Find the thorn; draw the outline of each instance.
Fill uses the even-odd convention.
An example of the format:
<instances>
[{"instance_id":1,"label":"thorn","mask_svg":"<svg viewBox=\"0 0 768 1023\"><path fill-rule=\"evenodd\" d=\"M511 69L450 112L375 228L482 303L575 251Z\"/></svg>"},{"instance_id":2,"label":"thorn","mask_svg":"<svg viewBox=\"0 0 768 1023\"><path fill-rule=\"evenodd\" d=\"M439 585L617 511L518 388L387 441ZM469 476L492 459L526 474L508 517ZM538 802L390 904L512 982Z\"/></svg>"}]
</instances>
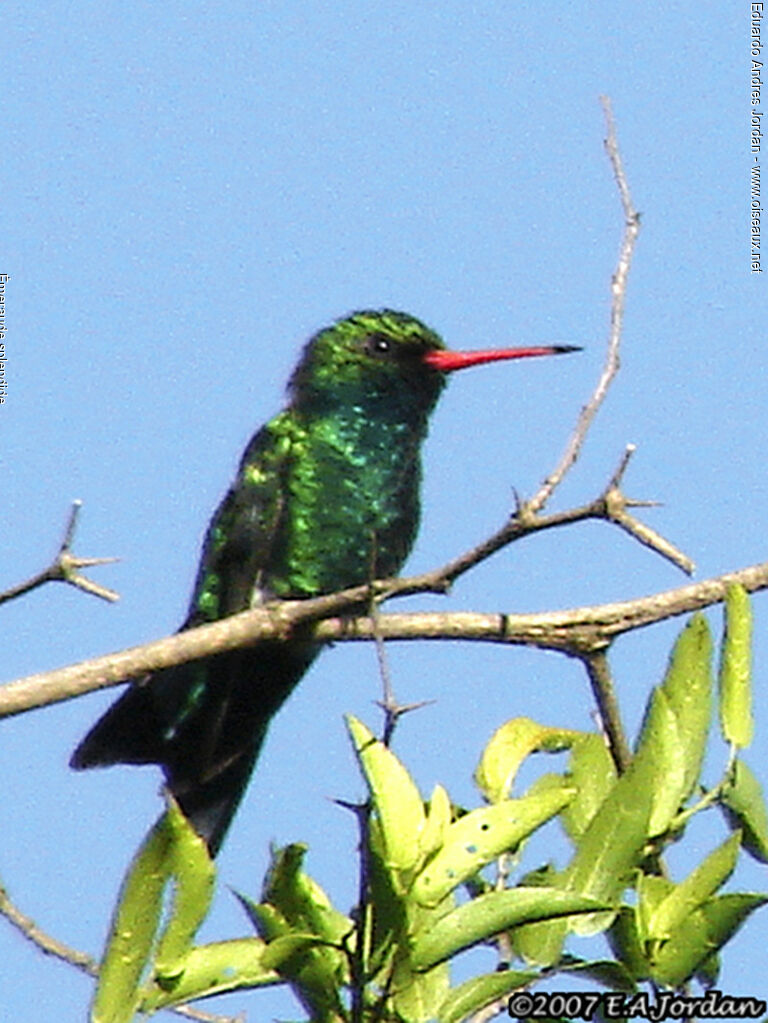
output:
<instances>
[{"instance_id":1,"label":"thorn","mask_svg":"<svg viewBox=\"0 0 768 1023\"><path fill-rule=\"evenodd\" d=\"M74 536L80 511L82 507L83 503L82 499L74 499L71 511L59 551L60 554L70 549Z\"/></svg>"},{"instance_id":2,"label":"thorn","mask_svg":"<svg viewBox=\"0 0 768 1023\"><path fill-rule=\"evenodd\" d=\"M624 501L624 506L628 508L638 508L643 507L650 508L665 507L664 502L661 501L648 499L649 500L626 498L625 496Z\"/></svg>"},{"instance_id":3,"label":"thorn","mask_svg":"<svg viewBox=\"0 0 768 1023\"><path fill-rule=\"evenodd\" d=\"M342 808L351 812L359 820L363 814L368 811L368 804L363 804L352 802L336 797L331 797L330 801Z\"/></svg>"},{"instance_id":4,"label":"thorn","mask_svg":"<svg viewBox=\"0 0 768 1023\"><path fill-rule=\"evenodd\" d=\"M396 720L408 713L436 703L436 699L425 700L403 705L388 706L384 701L374 701L374 703L382 709L389 716Z\"/></svg>"},{"instance_id":5,"label":"thorn","mask_svg":"<svg viewBox=\"0 0 768 1023\"><path fill-rule=\"evenodd\" d=\"M74 563L76 562L78 567L89 567L97 565L116 563L122 560L119 556L112 556L110 557L103 557L81 558L72 557L70 560Z\"/></svg>"},{"instance_id":6,"label":"thorn","mask_svg":"<svg viewBox=\"0 0 768 1023\"><path fill-rule=\"evenodd\" d=\"M633 443L628 443L618 466L610 480L607 489L618 489L631 459L638 447Z\"/></svg>"},{"instance_id":7,"label":"thorn","mask_svg":"<svg viewBox=\"0 0 768 1023\"><path fill-rule=\"evenodd\" d=\"M119 557L78 557L70 553L83 503L82 499L74 499L66 528L57 556L49 571L49 577L54 581L66 582L87 593L109 602L116 602L121 598L118 592L91 580L81 574L80 569L119 562Z\"/></svg>"}]
</instances>

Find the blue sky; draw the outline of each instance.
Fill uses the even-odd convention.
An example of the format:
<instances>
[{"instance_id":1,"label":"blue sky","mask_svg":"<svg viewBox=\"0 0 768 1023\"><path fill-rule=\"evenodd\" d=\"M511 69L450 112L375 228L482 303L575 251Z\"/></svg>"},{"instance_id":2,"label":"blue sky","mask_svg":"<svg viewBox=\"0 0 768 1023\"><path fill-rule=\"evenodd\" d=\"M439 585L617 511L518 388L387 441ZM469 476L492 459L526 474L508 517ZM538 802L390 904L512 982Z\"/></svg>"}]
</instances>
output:
<instances>
[{"instance_id":1,"label":"blue sky","mask_svg":"<svg viewBox=\"0 0 768 1023\"><path fill-rule=\"evenodd\" d=\"M628 295L623 367L580 460L552 507L581 503L597 495L630 440L639 446L626 481L629 494L664 502L643 516L697 561L699 579L766 558L766 286L748 261L748 4L664 5L350 2L51 3L5 5L2 267L7 274L7 401L0 409L4 587L39 569L54 552L72 498L84 499L78 552L122 557L97 577L123 594L115 607L55 585L2 608L4 680L167 635L181 620L195 572L201 534L253 430L277 409L299 347L309 333L350 309L388 305L420 316L456 347L561 341L585 346L579 357L479 369L451 380L426 443L423 526L409 569L431 568L485 537L508 515L514 488L529 494L552 466L601 366L622 217L603 145L600 92L612 96L630 183L644 223ZM158 809L158 773L128 768L74 775L66 766L72 747L112 697L105 693L3 723L0 875L22 909L61 940L98 955L121 873ZM257 894L271 842L308 841L308 869L345 908L354 895L353 823L330 800L362 792L340 719L349 710L376 726L379 686L373 649L348 645L326 652L278 719L220 860L222 883L208 940L248 931L226 884ZM524 714L549 723L589 728L591 704L580 668L553 653L421 643L393 646L391 656L398 697L437 702L404 722L395 744L426 793L440 779L458 802L477 802L470 778L481 748L502 720ZM400 606L517 611L548 609L637 596L683 583L675 569L606 525L590 524L526 539L461 581L449 599L419 598ZM5 1017L50 1023L83 1018L90 982L70 968L45 959L0 921L0 1002ZM629 729L634 735L648 690L659 678L678 622L618 642L612 658ZM751 919L724 963L721 989L766 997L763 964L768 915ZM761 750L768 725L766 599L755 599L759 739L747 758L768 786ZM296 1016L291 996L270 992L220 1000L221 1012L247 1008L251 1019ZM712 815L690 831L694 858L671 861L678 879L725 834ZM748 862L733 886L764 888L764 872ZM716 743L707 777L716 780L724 752ZM546 842L530 851L531 867L551 852Z\"/></svg>"}]
</instances>

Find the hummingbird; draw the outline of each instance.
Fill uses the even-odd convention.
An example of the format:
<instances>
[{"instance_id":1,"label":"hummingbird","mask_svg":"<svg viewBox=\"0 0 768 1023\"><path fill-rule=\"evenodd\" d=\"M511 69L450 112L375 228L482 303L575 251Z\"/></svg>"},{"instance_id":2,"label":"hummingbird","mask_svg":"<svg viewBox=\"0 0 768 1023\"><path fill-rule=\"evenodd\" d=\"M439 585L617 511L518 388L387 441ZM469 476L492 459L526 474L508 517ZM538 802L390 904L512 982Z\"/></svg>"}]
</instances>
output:
<instances>
[{"instance_id":1,"label":"hummingbird","mask_svg":"<svg viewBox=\"0 0 768 1023\"><path fill-rule=\"evenodd\" d=\"M206 532L188 613L180 632L274 600L310 598L397 574L412 548L420 517L421 450L431 414L451 372L486 362L565 353L578 349L565 345L458 352L447 349L439 334L407 313L386 309L357 311L311 336L289 381L287 406L256 433L245 449L235 479L215 513ZM323 647L300 630L285 639L260 640L253 645L151 673L131 684L86 735L70 758L76 770L120 763L161 765L167 786L213 856L217 853L245 790L271 720Z\"/></svg>"}]
</instances>

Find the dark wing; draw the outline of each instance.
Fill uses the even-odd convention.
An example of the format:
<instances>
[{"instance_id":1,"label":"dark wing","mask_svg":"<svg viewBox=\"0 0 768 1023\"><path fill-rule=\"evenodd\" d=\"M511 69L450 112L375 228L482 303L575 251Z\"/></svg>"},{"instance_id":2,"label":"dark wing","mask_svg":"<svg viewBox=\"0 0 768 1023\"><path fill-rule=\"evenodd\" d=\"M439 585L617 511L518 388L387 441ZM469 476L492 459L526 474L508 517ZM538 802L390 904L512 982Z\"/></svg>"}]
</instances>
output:
<instances>
[{"instance_id":1,"label":"dark wing","mask_svg":"<svg viewBox=\"0 0 768 1023\"><path fill-rule=\"evenodd\" d=\"M118 762L161 764L169 788L213 854L217 851L242 796L270 720L320 650L318 644L294 639L290 642L266 641L153 673L128 688L85 737L72 756L71 765L79 769ZM183 628L216 620L251 606L269 595L269 579L276 570L274 563L285 510L285 495L296 443L302 443L283 413L255 435L244 454L237 477L208 527L190 611Z\"/></svg>"},{"instance_id":2,"label":"dark wing","mask_svg":"<svg viewBox=\"0 0 768 1023\"><path fill-rule=\"evenodd\" d=\"M182 629L217 619L248 607L265 574L280 526L285 478L291 455L290 439L283 440L272 427L280 424L280 416L259 431L247 446L235 481L216 512L206 534L200 567L189 613ZM186 756L185 745L200 739L200 732L208 733L207 749L214 745L222 724L216 724L229 701L229 688L236 680L224 683L221 676L231 675L219 658L195 662L154 672L133 683L95 724L73 753L70 764L77 769L120 763L159 763L167 766Z\"/></svg>"},{"instance_id":3,"label":"dark wing","mask_svg":"<svg viewBox=\"0 0 768 1023\"><path fill-rule=\"evenodd\" d=\"M284 513L287 474L291 459L291 441L280 431L285 417L281 416L264 427L255 435L244 452L236 479L217 510L207 530L197 577L187 619L182 629L222 618L257 604L270 594L264 590L272 563L272 557Z\"/></svg>"}]
</instances>

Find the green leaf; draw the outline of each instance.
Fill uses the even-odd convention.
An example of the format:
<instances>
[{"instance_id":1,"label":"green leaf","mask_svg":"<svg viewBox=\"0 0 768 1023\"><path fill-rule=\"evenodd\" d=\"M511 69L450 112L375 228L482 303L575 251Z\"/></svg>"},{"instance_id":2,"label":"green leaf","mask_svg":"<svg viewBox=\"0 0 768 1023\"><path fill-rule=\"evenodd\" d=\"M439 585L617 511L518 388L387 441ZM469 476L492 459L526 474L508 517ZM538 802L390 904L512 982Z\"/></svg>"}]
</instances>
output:
<instances>
[{"instance_id":1,"label":"green leaf","mask_svg":"<svg viewBox=\"0 0 768 1023\"><path fill-rule=\"evenodd\" d=\"M752 628L751 605L745 589L737 584L732 584L728 589L725 607L725 626L722 646L719 682L720 688L720 714L721 730L726 741L741 748L751 745L754 729L752 714L751 675L751 640Z\"/></svg>"},{"instance_id":2,"label":"green leaf","mask_svg":"<svg viewBox=\"0 0 768 1023\"><path fill-rule=\"evenodd\" d=\"M266 944L261 956L261 967L265 963L274 968L281 982L288 982L312 1019L320 1023L342 1020L343 1012L339 997L340 987L349 981L346 959L340 950L328 947L313 935L303 934L289 923L278 909L267 903L258 904L243 894L234 892Z\"/></svg>"},{"instance_id":3,"label":"green leaf","mask_svg":"<svg viewBox=\"0 0 768 1023\"><path fill-rule=\"evenodd\" d=\"M383 844L378 820L372 815L369 824L368 853L367 867L369 896L371 905L372 933L370 938L371 954L377 961L391 952L393 945L403 940L409 929L406 900L403 891L403 887L384 862Z\"/></svg>"},{"instance_id":4,"label":"green leaf","mask_svg":"<svg viewBox=\"0 0 768 1023\"><path fill-rule=\"evenodd\" d=\"M306 931L332 943L338 943L353 930L352 920L334 908L324 890L302 868L307 849L304 844L293 843L280 849L272 849L272 861L265 881L262 900L276 907L292 928Z\"/></svg>"},{"instance_id":5,"label":"green leaf","mask_svg":"<svg viewBox=\"0 0 768 1023\"><path fill-rule=\"evenodd\" d=\"M289 926L283 915L271 905L257 903L247 895L232 888L233 893L241 905L257 933L266 941L285 933L290 930Z\"/></svg>"},{"instance_id":6,"label":"green leaf","mask_svg":"<svg viewBox=\"0 0 768 1023\"><path fill-rule=\"evenodd\" d=\"M705 959L697 968L695 973L695 977L701 984L706 989L712 988L717 982L720 972L720 959L719 955L715 953Z\"/></svg>"},{"instance_id":7,"label":"green leaf","mask_svg":"<svg viewBox=\"0 0 768 1023\"><path fill-rule=\"evenodd\" d=\"M716 952L731 938L751 912L768 902L768 895L757 893L736 893L717 896L702 905L689 916L673 937L661 945L652 960L652 977L654 981L674 987L678 987L691 977Z\"/></svg>"},{"instance_id":8,"label":"green leaf","mask_svg":"<svg viewBox=\"0 0 768 1023\"><path fill-rule=\"evenodd\" d=\"M265 969L277 971L296 972L291 963L296 961L297 955L305 953L323 946L321 940L316 935L304 933L292 932L269 942L261 956L261 962Z\"/></svg>"},{"instance_id":9,"label":"green leaf","mask_svg":"<svg viewBox=\"0 0 768 1023\"><path fill-rule=\"evenodd\" d=\"M535 752L559 752L570 747L584 733L541 725L525 716L509 720L496 731L484 750L479 764L475 772L475 781L489 803L496 803L506 798L511 790L518 769L527 756Z\"/></svg>"},{"instance_id":10,"label":"green leaf","mask_svg":"<svg viewBox=\"0 0 768 1023\"><path fill-rule=\"evenodd\" d=\"M434 922L453 906L453 898L450 894L434 909L423 908L409 895L384 863L380 823L374 815L370 821L368 852L368 875L370 898L370 920L372 927L365 937L366 962L365 968L375 987L388 992L387 1006L401 1023L423 1023L434 1018L438 1007L449 989L450 979L448 965L442 964L426 972L415 970L410 957L410 935L422 931L428 931ZM435 832L436 837L450 819L451 809L446 792L437 786L430 807L430 819L441 822Z\"/></svg>"},{"instance_id":11,"label":"green leaf","mask_svg":"<svg viewBox=\"0 0 768 1023\"><path fill-rule=\"evenodd\" d=\"M158 945L154 969L161 986L166 986L184 970L186 957L192 946L193 939L209 910L213 894L216 872L206 845L181 811L173 798L168 796L167 824L171 837L169 845L170 864L174 885L173 901L167 925Z\"/></svg>"},{"instance_id":12,"label":"green leaf","mask_svg":"<svg viewBox=\"0 0 768 1023\"><path fill-rule=\"evenodd\" d=\"M509 800L465 814L446 829L443 847L416 877L411 890L412 897L423 906L435 906L452 890L482 867L504 852L515 848L526 837L561 810L575 794L575 790L561 782L559 788L518 799Z\"/></svg>"},{"instance_id":13,"label":"green leaf","mask_svg":"<svg viewBox=\"0 0 768 1023\"><path fill-rule=\"evenodd\" d=\"M623 964L610 960L583 960L568 956L564 956L558 967L560 973L570 975L576 975L588 977L611 991L631 993L636 991L637 987L629 970Z\"/></svg>"},{"instance_id":14,"label":"green leaf","mask_svg":"<svg viewBox=\"0 0 768 1023\"><path fill-rule=\"evenodd\" d=\"M675 643L664 680L653 692L649 701L637 749L637 755L647 757L655 766L656 780L653 784L654 796L648 828L649 837L663 834L697 783L705 750L711 711L711 639L706 619L701 615L694 615Z\"/></svg>"},{"instance_id":15,"label":"green leaf","mask_svg":"<svg viewBox=\"0 0 768 1023\"><path fill-rule=\"evenodd\" d=\"M567 921L561 918L518 926L510 932L510 938L515 954L529 964L540 966L551 966L561 958L562 947L568 931ZM541 887L560 888L562 876L550 863L528 872L519 881L519 887Z\"/></svg>"},{"instance_id":16,"label":"green leaf","mask_svg":"<svg viewBox=\"0 0 768 1023\"><path fill-rule=\"evenodd\" d=\"M746 763L737 759L734 763L733 774L730 784L721 792L720 802L732 827L742 829L742 844L746 851L760 862L768 863L768 813L760 784Z\"/></svg>"},{"instance_id":17,"label":"green leaf","mask_svg":"<svg viewBox=\"0 0 768 1023\"><path fill-rule=\"evenodd\" d=\"M659 687L652 691L639 743L637 757L644 756L653 766L653 780L651 811L647 826L647 837L663 834L677 813L686 795L688 769L685 746L679 725L679 720L663 687Z\"/></svg>"},{"instance_id":18,"label":"green leaf","mask_svg":"<svg viewBox=\"0 0 768 1023\"><path fill-rule=\"evenodd\" d=\"M446 833L451 823L452 815L452 806L447 792L441 785L437 784L434 789L430 801L425 826L420 836L420 847L422 855L425 859L435 854L443 845Z\"/></svg>"},{"instance_id":19,"label":"green leaf","mask_svg":"<svg viewBox=\"0 0 768 1023\"><path fill-rule=\"evenodd\" d=\"M482 895L449 912L414 937L412 960L415 969L426 969L446 960L463 949L490 938L499 933L522 924L585 912L593 912L609 908L596 900L556 889L537 887L528 889L522 888L493 892Z\"/></svg>"},{"instance_id":20,"label":"green leaf","mask_svg":"<svg viewBox=\"0 0 768 1023\"><path fill-rule=\"evenodd\" d=\"M621 964L635 980L645 980L649 975L650 967L645 955L643 944L639 933L636 908L623 905L607 934L612 951Z\"/></svg>"},{"instance_id":21,"label":"green leaf","mask_svg":"<svg viewBox=\"0 0 768 1023\"><path fill-rule=\"evenodd\" d=\"M365 725L351 715L346 720L357 756L371 793L376 813L380 822L387 866L391 869L403 872L413 871L422 861L420 839L426 820L422 798L406 769L394 754L376 738Z\"/></svg>"},{"instance_id":22,"label":"green leaf","mask_svg":"<svg viewBox=\"0 0 768 1023\"><path fill-rule=\"evenodd\" d=\"M569 923L573 922L563 918L526 924L515 928L511 933L511 940L515 953L528 964L544 967L551 967L560 960L564 943L568 933Z\"/></svg>"},{"instance_id":23,"label":"green leaf","mask_svg":"<svg viewBox=\"0 0 768 1023\"><path fill-rule=\"evenodd\" d=\"M706 618L700 614L695 614L679 636L673 648L666 674L661 686L677 720L679 739L682 745L685 770L685 779L681 796L681 803L693 792L698 780L705 752L710 723L713 682L711 666L712 639Z\"/></svg>"},{"instance_id":24,"label":"green leaf","mask_svg":"<svg viewBox=\"0 0 768 1023\"><path fill-rule=\"evenodd\" d=\"M163 892L172 869L172 861L168 851L173 837L165 813L151 830L133 860L123 883L101 966L91 1014L92 1023L129 1023L136 1011L139 998L139 985L153 946L160 919Z\"/></svg>"},{"instance_id":25,"label":"green leaf","mask_svg":"<svg viewBox=\"0 0 768 1023\"><path fill-rule=\"evenodd\" d=\"M563 889L581 894L611 905L615 904L630 879L631 872L641 858L649 830L649 824L656 790L660 782L653 756L655 744L648 742L637 754L627 770L617 781L586 829L570 864L563 873L560 885ZM602 914L595 918L588 916L573 922L572 927L578 934L596 934L611 924L611 917Z\"/></svg>"},{"instance_id":26,"label":"green leaf","mask_svg":"<svg viewBox=\"0 0 768 1023\"><path fill-rule=\"evenodd\" d=\"M182 1004L192 1000L236 990L285 983L274 970L266 969L262 961L265 943L256 938L242 938L195 947L189 953L185 961L184 972L171 992L154 985L143 997L138 1008L140 1012L150 1013L162 1008Z\"/></svg>"},{"instance_id":27,"label":"green leaf","mask_svg":"<svg viewBox=\"0 0 768 1023\"><path fill-rule=\"evenodd\" d=\"M503 997L512 991L536 981L539 977L538 972L506 970L473 978L452 989L440 1006L437 1015L438 1023L458 1023L474 1015L478 1010Z\"/></svg>"},{"instance_id":28,"label":"green leaf","mask_svg":"<svg viewBox=\"0 0 768 1023\"><path fill-rule=\"evenodd\" d=\"M140 982L155 944L160 923L165 886L174 881L174 895L166 927L157 944L151 991L154 984L168 992L178 984L183 974L194 937L209 909L215 878L215 870L204 842L192 827L172 797L167 795L168 809L152 829L133 861L124 883L100 973L92 1014L93 1023L120 1023L131 1020L145 994L140 989Z\"/></svg>"},{"instance_id":29,"label":"green leaf","mask_svg":"<svg viewBox=\"0 0 768 1023\"><path fill-rule=\"evenodd\" d=\"M447 964L439 964L434 968L422 973L415 970L408 954L398 956L392 976L391 986L393 991L392 1002L398 1018L406 1023L427 1023L435 1018L438 1008L445 998L450 986L449 968Z\"/></svg>"},{"instance_id":30,"label":"green leaf","mask_svg":"<svg viewBox=\"0 0 768 1023\"><path fill-rule=\"evenodd\" d=\"M640 940L644 948L651 937L650 922L655 912L661 904L673 890L675 886L671 880L657 875L638 872L636 883L636 888L638 900L636 921Z\"/></svg>"},{"instance_id":31,"label":"green leaf","mask_svg":"<svg viewBox=\"0 0 768 1023\"><path fill-rule=\"evenodd\" d=\"M579 840L617 780L616 768L602 736L585 733L573 746L565 779L576 787L576 796L562 812L561 819L568 835L575 843Z\"/></svg>"},{"instance_id":32,"label":"green leaf","mask_svg":"<svg viewBox=\"0 0 768 1023\"><path fill-rule=\"evenodd\" d=\"M676 884L650 915L647 925L647 935L650 940L663 940L671 937L690 914L712 896L731 875L736 865L740 842L740 833L736 832L714 851L680 883Z\"/></svg>"}]
</instances>

